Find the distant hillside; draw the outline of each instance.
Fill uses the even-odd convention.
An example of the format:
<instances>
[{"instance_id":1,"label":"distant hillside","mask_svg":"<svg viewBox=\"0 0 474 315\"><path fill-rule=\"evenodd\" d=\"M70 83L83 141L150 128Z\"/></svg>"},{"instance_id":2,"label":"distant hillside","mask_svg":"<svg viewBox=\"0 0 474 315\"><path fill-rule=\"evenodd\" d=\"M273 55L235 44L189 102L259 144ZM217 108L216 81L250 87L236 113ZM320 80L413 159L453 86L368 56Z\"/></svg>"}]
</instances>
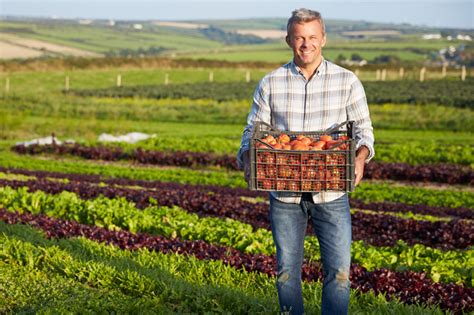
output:
<instances>
[{"instance_id":1,"label":"distant hillside","mask_svg":"<svg viewBox=\"0 0 474 315\"><path fill-rule=\"evenodd\" d=\"M160 25L151 21L132 21L74 20L31 19L23 20L15 20L0 21L0 57L11 58L16 55L18 58L77 55L88 56L127 56L166 55L190 51L216 49L229 45L252 44L259 44L267 41L263 38L250 34L241 34L212 26L204 28L181 27ZM29 45L33 39L35 45ZM50 49L54 44L55 50ZM70 52L66 47L71 48Z\"/></svg>"},{"instance_id":2,"label":"distant hillside","mask_svg":"<svg viewBox=\"0 0 474 315\"><path fill-rule=\"evenodd\" d=\"M286 30L286 24L287 20L280 18L256 18L254 19L243 19L231 20L233 19L225 20L206 20L186 21L192 23L202 23L215 26L223 29L229 31L229 30L244 29L269 29Z\"/></svg>"},{"instance_id":3,"label":"distant hillside","mask_svg":"<svg viewBox=\"0 0 474 315\"><path fill-rule=\"evenodd\" d=\"M218 60L237 62L267 61L280 63L289 60L291 53L284 41L286 33L286 19L276 18L233 20L157 21L133 21L36 19L4 18L0 23L0 59L24 58L38 58L76 56L95 57L105 56L122 57L166 56L174 58L186 58ZM354 21L326 20L329 43L325 49L325 57L331 60L355 62L365 60L370 63L387 63L394 64L420 63L439 59L439 51L452 47L457 51L464 49L460 59L455 62L470 63L464 60L472 57L473 44L456 39L457 31L417 27L404 24L400 25ZM421 40L424 33L442 34L444 38L435 40ZM474 37L473 30L461 33ZM454 39L449 41L445 38L450 34Z\"/></svg>"},{"instance_id":4,"label":"distant hillside","mask_svg":"<svg viewBox=\"0 0 474 315\"><path fill-rule=\"evenodd\" d=\"M431 33L436 32L452 33L461 32L473 35L474 34L474 30L437 28L429 27L415 26L408 24L402 24L384 23L350 20L341 20L325 19L325 25L328 32L333 34L351 31L380 30L394 30L399 31L403 34L417 34L429 32ZM273 29L286 31L287 18L255 18L253 19L221 20L203 20L185 21L189 23L199 23L211 25L227 30L246 29Z\"/></svg>"},{"instance_id":5,"label":"distant hillside","mask_svg":"<svg viewBox=\"0 0 474 315\"><path fill-rule=\"evenodd\" d=\"M224 45L220 42L208 39L205 35L198 33L187 34L180 31L158 27L150 23L116 22L112 25L108 25L101 21L92 21L86 25L84 21L58 20L31 20L27 21L0 21L0 43L6 43L5 36L1 36L2 33L58 45L66 46L97 54L105 55L122 51L133 52L143 52L150 51L171 53L181 51L187 51L218 48ZM44 46L44 54L48 56L51 52Z\"/></svg>"}]
</instances>

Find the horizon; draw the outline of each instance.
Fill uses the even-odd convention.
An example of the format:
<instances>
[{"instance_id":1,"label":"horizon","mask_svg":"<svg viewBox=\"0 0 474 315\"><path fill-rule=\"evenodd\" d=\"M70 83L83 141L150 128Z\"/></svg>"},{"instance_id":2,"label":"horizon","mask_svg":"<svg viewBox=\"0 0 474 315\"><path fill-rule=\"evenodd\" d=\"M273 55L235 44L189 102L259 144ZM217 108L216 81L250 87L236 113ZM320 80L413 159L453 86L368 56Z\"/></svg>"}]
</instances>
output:
<instances>
[{"instance_id":1,"label":"horizon","mask_svg":"<svg viewBox=\"0 0 474 315\"><path fill-rule=\"evenodd\" d=\"M133 2L129 0L116 1L110 0L85 1L65 0L47 0L40 3L30 0L0 1L0 17L25 18L91 19L98 19L129 20L133 21L146 20L174 21L225 20L235 20L257 18L288 18L294 8L305 7L320 11L325 19L332 20L362 21L376 23L399 24L408 24L421 27L440 28L474 29L473 13L474 9L474 2L462 0L450 1L436 0L438 1L418 0L413 2L404 0L396 1L389 0L376 2L369 1L339 0L331 2L323 1L316 6L310 1L278 1L262 0L257 3L246 0L242 1L226 0L217 1L213 0L198 1L194 0L165 0L157 1L141 0ZM400 14L400 6L404 11ZM71 5L80 5L72 8Z\"/></svg>"}]
</instances>

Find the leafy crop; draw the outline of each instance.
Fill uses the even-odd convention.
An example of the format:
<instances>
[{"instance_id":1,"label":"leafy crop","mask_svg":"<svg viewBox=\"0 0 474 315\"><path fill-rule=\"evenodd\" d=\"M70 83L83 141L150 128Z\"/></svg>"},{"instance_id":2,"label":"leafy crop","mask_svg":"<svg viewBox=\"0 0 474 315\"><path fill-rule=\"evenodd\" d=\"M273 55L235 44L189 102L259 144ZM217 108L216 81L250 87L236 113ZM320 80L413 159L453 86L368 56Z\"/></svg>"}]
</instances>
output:
<instances>
[{"instance_id":1,"label":"leafy crop","mask_svg":"<svg viewBox=\"0 0 474 315\"><path fill-rule=\"evenodd\" d=\"M372 202L397 201L401 203L412 205L421 205L451 207L453 208L462 207L474 209L474 193L467 191L441 190L431 189L426 189L418 187L404 186L397 187L389 184L360 184L356 190L350 194L352 197L367 202Z\"/></svg>"},{"instance_id":2,"label":"leafy crop","mask_svg":"<svg viewBox=\"0 0 474 315\"><path fill-rule=\"evenodd\" d=\"M418 165L414 166L404 163L376 162L375 161L366 165L364 172L364 177L371 179L384 179L408 181L433 182L438 182L452 184L474 184L474 170L469 167L463 167L458 165L448 164L426 165Z\"/></svg>"},{"instance_id":3,"label":"leafy crop","mask_svg":"<svg viewBox=\"0 0 474 315\"><path fill-rule=\"evenodd\" d=\"M366 92L369 103L374 103L378 104L387 103L431 104L436 104L472 108L474 105L474 88L472 82L455 81L447 80L433 80L428 82L424 82L403 80L393 81L364 82L364 88Z\"/></svg>"},{"instance_id":4,"label":"leafy crop","mask_svg":"<svg viewBox=\"0 0 474 315\"><path fill-rule=\"evenodd\" d=\"M474 219L474 212L465 205L473 207L472 194L466 193L454 193L449 191L439 192L434 195L430 193L430 190L416 188L394 187L387 185L373 185L361 184L358 189L363 190L362 194L358 195L354 192L350 201L351 207L361 209L390 212L401 212L439 216L446 216L463 219ZM261 201L267 199L269 193L258 191L254 191L240 187L232 188L222 185L215 186L211 185L197 185L183 184L172 182L165 182L153 180L140 180L124 178L113 178L96 175L27 170L7 168L0 167L0 171L12 174L19 174L35 177L39 179L59 179L97 184L104 183L114 186L129 186L153 189L157 188L163 191L168 190L173 191L178 190L182 191L191 190L243 197L256 198ZM465 206L453 206L452 199L458 204L460 200ZM373 191L378 191L384 196L380 199ZM408 204L403 202L409 202L415 201L418 203ZM402 202L395 202L396 199L400 200L401 197ZM19 181L15 185L22 186ZM443 199L448 199L448 202L444 202ZM431 206L425 203L433 204Z\"/></svg>"},{"instance_id":5,"label":"leafy crop","mask_svg":"<svg viewBox=\"0 0 474 315\"><path fill-rule=\"evenodd\" d=\"M122 147L98 146L87 146L76 144L73 145L35 145L27 146L19 145L12 147L12 150L21 154L36 154L47 153L59 155L72 155L87 159L112 161L127 160L145 164L172 166L193 167L203 167L214 166L234 170L238 170L236 157L227 154L219 155L211 153L195 152L169 152L145 150L137 148L127 153ZM413 166L405 163L373 162L367 165L364 176L371 179L385 179L432 182L439 182L453 184L474 184L474 171L472 168L449 164L425 165L419 165Z\"/></svg>"},{"instance_id":6,"label":"leafy crop","mask_svg":"<svg viewBox=\"0 0 474 315\"><path fill-rule=\"evenodd\" d=\"M162 304L157 297L132 297L123 293L117 288L105 288L87 286L46 270L40 271L34 268L34 264L28 264L24 266L16 264L6 264L0 262L0 285L6 285L2 291L2 300L0 304L0 313L4 314L11 313L26 313L63 314L67 313L82 314L94 314L108 312L112 313L118 310L127 313L172 313L171 309Z\"/></svg>"},{"instance_id":7,"label":"leafy crop","mask_svg":"<svg viewBox=\"0 0 474 315\"><path fill-rule=\"evenodd\" d=\"M428 82L423 82L407 80L394 81L364 82L364 88L366 92L368 102L372 104L397 103L402 104L406 103L413 104L436 104L471 108L474 104L474 90L472 82L466 82L450 80L432 80ZM76 95L83 96L118 97L172 98L213 99L220 101L236 99L251 99L257 82L215 82L211 83L201 82L203 83L159 85L148 86L144 85L140 86L99 89L87 89L71 91Z\"/></svg>"},{"instance_id":8,"label":"leafy crop","mask_svg":"<svg viewBox=\"0 0 474 315\"><path fill-rule=\"evenodd\" d=\"M132 203L123 198L108 199L103 197L87 200L81 200L76 194L64 191L57 195L49 195L39 191L28 193L24 187L16 190L6 187L0 189L0 204L8 210L33 213L40 213L63 220L72 220L92 226L104 227L109 230L126 230L134 233L142 232L169 237L178 237L184 240L203 240L212 244L229 246L247 253L271 255L276 254L270 231L263 229L253 229L251 225L227 218L223 219L212 217L200 217L176 207L171 208L151 206L141 210ZM474 256L472 251L442 251L416 244L412 248L400 240L392 247L378 247L368 246L362 241L354 241L352 247L354 256L352 260L371 270L382 267L391 267L389 269L423 271L436 281L463 283L472 286L469 270L474 262ZM305 256L312 260L319 260L319 245L315 236L307 236L305 242Z\"/></svg>"},{"instance_id":9,"label":"leafy crop","mask_svg":"<svg viewBox=\"0 0 474 315\"><path fill-rule=\"evenodd\" d=\"M116 88L75 90L70 92L76 95L83 96L114 97L135 97L154 98L158 99L165 98L179 98L202 99L213 99L219 101L227 101L237 99L250 99L256 86L256 82L215 82L213 83L203 82L197 83L172 84L166 85L142 86L124 87Z\"/></svg>"},{"instance_id":10,"label":"leafy crop","mask_svg":"<svg viewBox=\"0 0 474 315\"><path fill-rule=\"evenodd\" d=\"M422 164L434 164L443 163L467 165L473 167L474 165L474 147L471 145L457 145L443 144L432 142L426 142L410 141L406 140L405 143L393 143L376 146L377 155L376 160L383 162L390 162L405 163L413 165Z\"/></svg>"},{"instance_id":11,"label":"leafy crop","mask_svg":"<svg viewBox=\"0 0 474 315\"><path fill-rule=\"evenodd\" d=\"M72 225L66 222L38 218L44 230L55 229L57 233L52 232L56 238L82 236L76 232L82 232L92 239L116 245L112 247L82 238L74 240L61 239L48 241L43 237L38 236L38 231L1 223L0 227L4 232L0 237L2 248L0 263L27 266L33 269L56 274L75 282L109 291L117 291L139 302L148 300L164 306L173 312L181 310L185 313L200 313L212 311L236 310L240 313L267 312L275 307L268 297L258 293L255 282L268 287L270 278L265 274L258 275L240 272L218 261L207 260L200 264L198 255L189 256L192 252L199 254L211 248L194 246L194 250L188 250L188 255L177 255L186 244L159 238L151 238L144 235L130 238L128 233L119 232L107 234L100 228ZM244 280L239 283L240 287L224 284L230 279ZM137 251L124 251L118 246L124 246ZM128 242L135 242L136 246L127 246ZM153 311L160 313L161 306ZM105 309L101 309L99 313L103 313Z\"/></svg>"},{"instance_id":12,"label":"leafy crop","mask_svg":"<svg viewBox=\"0 0 474 315\"><path fill-rule=\"evenodd\" d=\"M184 191L158 188L151 190L139 190L128 188L105 187L82 183L63 183L40 180L23 182L17 181L0 180L0 186L23 187L28 187L31 192L39 190L53 194L57 194L65 190L75 192L82 198L88 199L95 198L101 195L110 198L122 196L133 202L140 208L147 208L153 198L159 206L177 206L203 216L229 217L250 224L256 228L269 228L268 205L264 203L252 203L242 200L237 196L205 192L201 190L188 189ZM452 220L448 222L434 222L403 219L383 214L375 215L356 212L353 216L353 238L357 240L361 239L370 244L379 246L395 244L397 240L405 240L409 245L419 243L434 247L447 249L454 248L465 248L473 243L474 233L474 226L461 220Z\"/></svg>"},{"instance_id":13,"label":"leafy crop","mask_svg":"<svg viewBox=\"0 0 474 315\"><path fill-rule=\"evenodd\" d=\"M219 260L238 269L263 273L274 276L276 268L276 258L259 254L257 255L244 254L232 248L211 245L201 241L185 241L141 234L134 234L124 231L114 232L102 228L83 225L74 222L53 219L43 215L19 214L0 210L0 219L10 224L25 223L44 230L48 238L66 238L80 236L117 246L123 249L135 250L141 248L166 253L177 253L183 255L191 255L201 260ZM415 303L434 304L438 305L442 308L458 312L462 310L469 311L473 308L471 302L474 297L474 289L452 284L434 283L423 274L409 271L397 272L385 269L380 269L370 272L358 265L352 265L350 277L351 287L362 292L372 291L376 293L383 293L389 300L395 298L409 304ZM108 276L114 279L122 279L116 285L135 295L149 294L160 289L154 282L142 276L131 278L124 275L120 277L120 271L111 267L105 268L99 264L92 266L86 271L69 256L63 254L62 259L58 260L60 251L41 247L32 248L3 236L4 249L3 260L19 260L23 264L29 262L34 265L50 265L55 269L59 268L75 273L77 277L83 281L96 281L111 282L102 278ZM302 269L302 278L306 281L321 281L323 277L320 264L305 262ZM134 283L141 284L135 287ZM95 271L101 270L101 274Z\"/></svg>"}]
</instances>

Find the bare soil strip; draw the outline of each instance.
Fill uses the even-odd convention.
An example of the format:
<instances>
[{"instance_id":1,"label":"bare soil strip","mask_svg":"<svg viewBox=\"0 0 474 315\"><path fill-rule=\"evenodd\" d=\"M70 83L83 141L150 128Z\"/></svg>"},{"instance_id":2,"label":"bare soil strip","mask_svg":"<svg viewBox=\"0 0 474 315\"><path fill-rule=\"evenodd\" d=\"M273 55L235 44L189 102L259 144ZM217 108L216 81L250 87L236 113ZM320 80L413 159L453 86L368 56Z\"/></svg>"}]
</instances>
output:
<instances>
[{"instance_id":1,"label":"bare soil strip","mask_svg":"<svg viewBox=\"0 0 474 315\"><path fill-rule=\"evenodd\" d=\"M31 58L38 57L44 54L43 52L33 49L23 47L12 44L11 44L7 42L0 41L0 59L26 58Z\"/></svg>"},{"instance_id":2,"label":"bare soil strip","mask_svg":"<svg viewBox=\"0 0 474 315\"><path fill-rule=\"evenodd\" d=\"M265 29L236 29L238 30L234 30L239 34L246 35L255 35L255 36L267 39L272 39L285 38L286 34L287 34L286 31L281 30Z\"/></svg>"},{"instance_id":3,"label":"bare soil strip","mask_svg":"<svg viewBox=\"0 0 474 315\"><path fill-rule=\"evenodd\" d=\"M24 58L35 57L47 54L79 56L86 57L99 57L103 55L96 53L84 50L51 43L34 39L29 39L2 33L0 35L1 40L0 43L0 58ZM36 51L36 55L32 53Z\"/></svg>"},{"instance_id":4,"label":"bare soil strip","mask_svg":"<svg viewBox=\"0 0 474 315\"><path fill-rule=\"evenodd\" d=\"M189 29L207 28L210 26L207 24L190 23L182 22L177 22L161 21L160 21L153 22L154 25L161 26L173 27Z\"/></svg>"}]
</instances>

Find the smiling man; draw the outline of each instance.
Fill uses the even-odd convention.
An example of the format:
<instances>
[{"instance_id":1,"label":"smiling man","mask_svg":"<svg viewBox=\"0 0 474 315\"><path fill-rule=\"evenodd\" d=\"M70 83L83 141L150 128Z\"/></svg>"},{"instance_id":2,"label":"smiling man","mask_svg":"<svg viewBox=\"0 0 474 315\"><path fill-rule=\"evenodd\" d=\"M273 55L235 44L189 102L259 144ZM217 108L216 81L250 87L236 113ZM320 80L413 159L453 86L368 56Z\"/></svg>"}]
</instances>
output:
<instances>
[{"instance_id":1,"label":"smiling man","mask_svg":"<svg viewBox=\"0 0 474 315\"><path fill-rule=\"evenodd\" d=\"M323 23L321 19L317 19L302 23L289 23L287 27L287 32L286 43L292 48L294 57L294 62L300 69L307 80L311 79L316 70L322 62L322 49L326 43L326 36Z\"/></svg>"},{"instance_id":2,"label":"smiling man","mask_svg":"<svg viewBox=\"0 0 474 315\"><path fill-rule=\"evenodd\" d=\"M365 165L374 155L374 141L373 130L364 90L360 81L353 73L324 59L322 49L327 44L324 23L319 12L306 9L299 9L294 11L288 21L286 42L293 51L293 60L268 74L260 81L254 94L253 102L242 137L241 147L237 156L239 164L244 170L247 182L250 174L249 153L249 143L255 122L260 121L267 123L280 130L293 131L314 131L325 130L335 125L348 120L354 120L354 134L356 142L355 186L362 180ZM273 237L276 246L278 267L277 285L280 308L284 314L304 314L301 280L305 233L309 216L319 242L322 266L324 276L321 309L323 314L348 314L350 279L351 219L348 198L345 192L329 191L317 193L298 193L278 191L271 191L270 196L270 219Z\"/></svg>"}]
</instances>

